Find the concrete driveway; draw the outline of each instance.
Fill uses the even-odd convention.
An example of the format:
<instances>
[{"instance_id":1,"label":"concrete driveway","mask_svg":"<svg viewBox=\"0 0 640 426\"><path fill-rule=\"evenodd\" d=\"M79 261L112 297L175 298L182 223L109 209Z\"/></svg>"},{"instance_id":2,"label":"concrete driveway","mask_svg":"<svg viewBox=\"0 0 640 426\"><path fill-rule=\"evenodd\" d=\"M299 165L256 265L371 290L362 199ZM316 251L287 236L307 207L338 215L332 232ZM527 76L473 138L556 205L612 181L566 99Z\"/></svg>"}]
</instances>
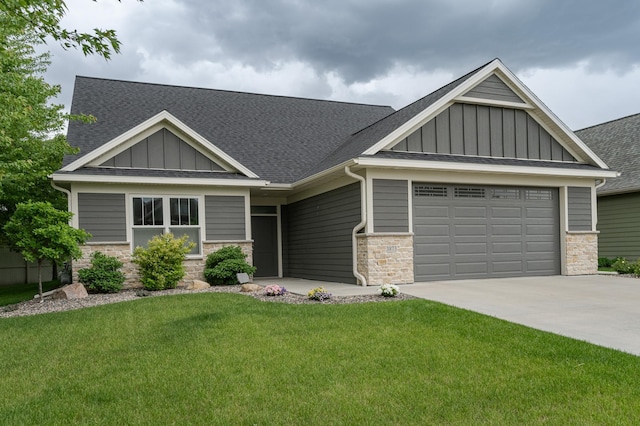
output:
<instances>
[{"instance_id":1,"label":"concrete driveway","mask_svg":"<svg viewBox=\"0 0 640 426\"><path fill-rule=\"evenodd\" d=\"M634 354L640 356L640 279L598 275L585 276L561 276L427 282L400 286L401 292L492 316L512 322Z\"/></svg>"}]
</instances>

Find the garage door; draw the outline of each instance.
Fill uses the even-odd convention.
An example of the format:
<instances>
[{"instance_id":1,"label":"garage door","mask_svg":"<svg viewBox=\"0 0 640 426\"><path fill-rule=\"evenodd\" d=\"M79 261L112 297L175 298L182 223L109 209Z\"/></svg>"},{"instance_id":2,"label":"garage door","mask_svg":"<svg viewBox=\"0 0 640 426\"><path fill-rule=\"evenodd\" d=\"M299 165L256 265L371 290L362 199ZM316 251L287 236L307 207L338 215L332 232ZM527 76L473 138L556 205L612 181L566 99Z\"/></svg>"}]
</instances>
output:
<instances>
[{"instance_id":1,"label":"garage door","mask_svg":"<svg viewBox=\"0 0 640 426\"><path fill-rule=\"evenodd\" d=\"M414 266L415 281L544 275L560 275L559 206L557 188L507 187L413 183Z\"/></svg>"}]
</instances>

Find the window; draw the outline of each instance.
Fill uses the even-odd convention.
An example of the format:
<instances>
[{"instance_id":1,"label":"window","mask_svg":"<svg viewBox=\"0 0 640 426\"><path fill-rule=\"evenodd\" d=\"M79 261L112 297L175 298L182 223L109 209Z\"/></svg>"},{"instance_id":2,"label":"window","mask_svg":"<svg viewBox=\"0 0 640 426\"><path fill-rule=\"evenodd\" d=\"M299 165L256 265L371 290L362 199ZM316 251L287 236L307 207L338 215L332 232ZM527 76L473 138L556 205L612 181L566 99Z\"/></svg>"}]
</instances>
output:
<instances>
[{"instance_id":1,"label":"window","mask_svg":"<svg viewBox=\"0 0 640 426\"><path fill-rule=\"evenodd\" d=\"M509 199L511 200L520 199L520 191L519 189L497 188L493 190L493 194L492 198L495 199Z\"/></svg>"},{"instance_id":2,"label":"window","mask_svg":"<svg viewBox=\"0 0 640 426\"><path fill-rule=\"evenodd\" d=\"M168 196L160 197L142 197L133 197L132 201L133 211L132 229L133 241L133 247L141 246L146 247L150 239L157 235L171 232L178 238L187 235L190 241L197 243L189 254L194 255L200 254L201 232L199 217L199 198L172 197Z\"/></svg>"},{"instance_id":3,"label":"window","mask_svg":"<svg viewBox=\"0 0 640 426\"><path fill-rule=\"evenodd\" d=\"M419 197L447 197L447 187L441 186L416 185L415 185L414 188L414 196Z\"/></svg>"},{"instance_id":4,"label":"window","mask_svg":"<svg viewBox=\"0 0 640 426\"><path fill-rule=\"evenodd\" d=\"M551 190L542 189L538 190L534 190L532 189L530 190L526 190L525 193L525 199L528 200L553 200L553 194Z\"/></svg>"},{"instance_id":5,"label":"window","mask_svg":"<svg viewBox=\"0 0 640 426\"><path fill-rule=\"evenodd\" d=\"M485 189L483 188L456 187L454 190L454 198L485 198Z\"/></svg>"}]
</instances>

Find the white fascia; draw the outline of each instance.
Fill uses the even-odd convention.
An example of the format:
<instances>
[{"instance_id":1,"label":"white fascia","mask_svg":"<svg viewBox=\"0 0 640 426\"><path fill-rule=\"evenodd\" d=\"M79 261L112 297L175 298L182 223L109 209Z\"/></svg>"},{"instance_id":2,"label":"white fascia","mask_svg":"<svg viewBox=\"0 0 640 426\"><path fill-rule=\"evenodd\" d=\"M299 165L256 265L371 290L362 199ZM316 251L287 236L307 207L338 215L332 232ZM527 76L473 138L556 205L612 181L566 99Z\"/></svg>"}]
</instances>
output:
<instances>
[{"instance_id":1,"label":"white fascia","mask_svg":"<svg viewBox=\"0 0 640 426\"><path fill-rule=\"evenodd\" d=\"M106 143L100 147L79 158L61 169L63 171L74 171L88 164L122 144L135 137L149 128L164 121L174 126L189 137L211 152L216 156L233 167L240 172L249 177L258 178L259 176L247 168L210 142L167 111L163 110L161 112Z\"/></svg>"},{"instance_id":2,"label":"white fascia","mask_svg":"<svg viewBox=\"0 0 640 426\"><path fill-rule=\"evenodd\" d=\"M500 174L514 174L523 175L550 176L593 178L609 178L618 176L618 172L603 169L593 170L570 169L528 166L495 165L433 161L376 158L366 157L364 158L360 157L355 160L359 166L370 167L422 170L470 172L474 172Z\"/></svg>"},{"instance_id":3,"label":"white fascia","mask_svg":"<svg viewBox=\"0 0 640 426\"><path fill-rule=\"evenodd\" d=\"M50 176L54 182L67 182L71 183L76 182L99 183L124 183L129 184L133 183L140 184L169 185L206 186L245 187L251 187L260 188L269 185L269 181L263 180L227 179L203 178L180 178L158 177L120 176L106 176L84 175L62 174L55 173Z\"/></svg>"},{"instance_id":4,"label":"white fascia","mask_svg":"<svg viewBox=\"0 0 640 426\"><path fill-rule=\"evenodd\" d=\"M491 102L495 105L530 110L538 109L552 121L588 158L593 164L604 169L608 169L607 165L599 158L552 112L514 75L499 59L495 59L445 96L418 114L365 151L362 155L374 155L384 149L388 149L401 139L419 127L431 118L450 106L456 101L470 102L471 98L462 95L478 84L494 72L507 81L508 85L513 85L524 98L525 104L506 102ZM473 99L474 103L489 103L485 100L480 101ZM574 154L573 150L567 147L570 152Z\"/></svg>"}]
</instances>

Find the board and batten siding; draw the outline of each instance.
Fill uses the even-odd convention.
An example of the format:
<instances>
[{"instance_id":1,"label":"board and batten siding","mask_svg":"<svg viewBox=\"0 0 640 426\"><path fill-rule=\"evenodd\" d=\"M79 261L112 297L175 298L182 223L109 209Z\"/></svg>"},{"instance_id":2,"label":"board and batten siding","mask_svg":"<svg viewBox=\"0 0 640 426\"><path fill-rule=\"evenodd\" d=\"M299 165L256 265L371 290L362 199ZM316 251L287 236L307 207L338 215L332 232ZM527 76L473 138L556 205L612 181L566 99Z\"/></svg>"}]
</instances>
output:
<instances>
[{"instance_id":1,"label":"board and batten siding","mask_svg":"<svg viewBox=\"0 0 640 426\"><path fill-rule=\"evenodd\" d=\"M413 152L508 158L529 159L553 161L576 162L575 158L537 122L525 111L516 109L456 103L438 115L392 148L392 151Z\"/></svg>"},{"instance_id":2,"label":"board and batten siding","mask_svg":"<svg viewBox=\"0 0 640 426\"><path fill-rule=\"evenodd\" d=\"M162 129L101 164L101 166L120 168L157 169L174 170L217 171L224 171L224 169L167 129Z\"/></svg>"},{"instance_id":3,"label":"board and batten siding","mask_svg":"<svg viewBox=\"0 0 640 426\"><path fill-rule=\"evenodd\" d=\"M587 187L568 187L568 231L592 231L592 216L591 193L591 188Z\"/></svg>"},{"instance_id":4,"label":"board and batten siding","mask_svg":"<svg viewBox=\"0 0 640 426\"><path fill-rule=\"evenodd\" d=\"M286 245L288 257L286 261L288 276L299 278L357 284L353 275L352 240L352 230L360 221L361 196L359 184L351 184L286 206L287 228L288 232Z\"/></svg>"},{"instance_id":5,"label":"board and batten siding","mask_svg":"<svg viewBox=\"0 0 640 426\"><path fill-rule=\"evenodd\" d=\"M126 215L125 194L95 193L78 193L78 224L80 228L85 230L91 234L90 242L127 242L126 225Z\"/></svg>"},{"instance_id":6,"label":"board and batten siding","mask_svg":"<svg viewBox=\"0 0 640 426\"><path fill-rule=\"evenodd\" d=\"M206 236L206 241L235 240L246 240L246 229L245 198L242 196L211 196L207 195L205 198L205 214Z\"/></svg>"},{"instance_id":7,"label":"board and batten siding","mask_svg":"<svg viewBox=\"0 0 640 426\"><path fill-rule=\"evenodd\" d=\"M524 101L505 83L497 76L493 74L464 94L464 96L477 98L511 102L520 103L524 103Z\"/></svg>"},{"instance_id":8,"label":"board and batten siding","mask_svg":"<svg viewBox=\"0 0 640 426\"><path fill-rule=\"evenodd\" d=\"M373 179L373 214L374 232L409 232L408 191L408 182L404 180Z\"/></svg>"},{"instance_id":9,"label":"board and batten siding","mask_svg":"<svg viewBox=\"0 0 640 426\"><path fill-rule=\"evenodd\" d=\"M631 261L635 261L640 258L640 221L637 216L640 211L640 192L598 197L598 219L597 230L600 232L598 236L598 256L610 258L623 257Z\"/></svg>"}]
</instances>

